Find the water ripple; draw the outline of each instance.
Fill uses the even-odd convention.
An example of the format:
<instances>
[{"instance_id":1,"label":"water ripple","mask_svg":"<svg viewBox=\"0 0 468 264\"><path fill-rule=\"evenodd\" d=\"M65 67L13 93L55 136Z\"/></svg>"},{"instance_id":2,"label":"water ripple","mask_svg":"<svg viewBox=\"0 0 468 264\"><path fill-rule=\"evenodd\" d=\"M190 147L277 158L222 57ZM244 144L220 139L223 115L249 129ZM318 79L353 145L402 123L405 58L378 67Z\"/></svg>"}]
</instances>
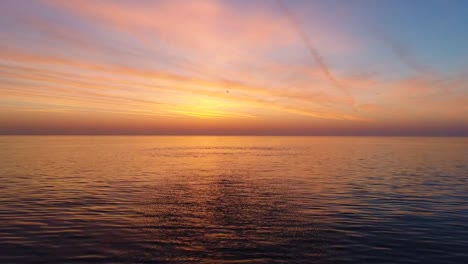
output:
<instances>
[{"instance_id":1,"label":"water ripple","mask_svg":"<svg viewBox=\"0 0 468 264\"><path fill-rule=\"evenodd\" d=\"M296 263L464 263L468 258L468 166L468 139L461 138L243 137L0 137L0 144L4 149L0 154L0 263Z\"/></svg>"}]
</instances>

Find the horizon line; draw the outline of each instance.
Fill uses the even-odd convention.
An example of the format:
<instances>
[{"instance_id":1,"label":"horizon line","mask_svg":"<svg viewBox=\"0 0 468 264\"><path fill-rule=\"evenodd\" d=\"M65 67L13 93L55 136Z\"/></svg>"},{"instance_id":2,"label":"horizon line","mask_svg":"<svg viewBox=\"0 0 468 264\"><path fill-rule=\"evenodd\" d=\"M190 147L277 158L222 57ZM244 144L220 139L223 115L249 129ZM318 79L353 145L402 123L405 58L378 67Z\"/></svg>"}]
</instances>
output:
<instances>
[{"instance_id":1,"label":"horizon line","mask_svg":"<svg viewBox=\"0 0 468 264\"><path fill-rule=\"evenodd\" d=\"M167 134L145 133L140 134L136 133L69 133L4 133L6 134L0 133L0 136L227 136L225 137L234 136L247 136L270 137L453 137L468 137L468 134L453 135L429 134L362 134L184 134L180 133L174 134Z\"/></svg>"}]
</instances>

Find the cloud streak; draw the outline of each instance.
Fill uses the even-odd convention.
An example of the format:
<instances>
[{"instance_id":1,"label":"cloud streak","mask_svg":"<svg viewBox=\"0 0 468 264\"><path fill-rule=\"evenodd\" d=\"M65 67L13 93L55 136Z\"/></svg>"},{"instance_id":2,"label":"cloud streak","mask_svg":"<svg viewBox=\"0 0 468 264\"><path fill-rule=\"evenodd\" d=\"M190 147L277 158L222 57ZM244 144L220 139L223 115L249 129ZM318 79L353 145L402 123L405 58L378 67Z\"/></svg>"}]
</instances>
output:
<instances>
[{"instance_id":1,"label":"cloud streak","mask_svg":"<svg viewBox=\"0 0 468 264\"><path fill-rule=\"evenodd\" d=\"M291 26L295 31L301 39L307 49L311 55L314 61L318 66L321 71L325 77L334 87L342 91L352 102L353 100L347 88L340 83L334 75L328 66L322 55L320 54L311 40L308 35L304 32L299 24L296 20L293 14L286 5L283 0L277 0L278 5L282 12L288 20Z\"/></svg>"},{"instance_id":2,"label":"cloud streak","mask_svg":"<svg viewBox=\"0 0 468 264\"><path fill-rule=\"evenodd\" d=\"M386 34L385 35L382 31L378 31L377 35L400 61L409 68L420 74L430 74L431 70L429 66L422 64L416 57L410 49L399 42L394 38L390 37L390 35Z\"/></svg>"},{"instance_id":3,"label":"cloud streak","mask_svg":"<svg viewBox=\"0 0 468 264\"><path fill-rule=\"evenodd\" d=\"M284 100L302 101L310 104L317 100L319 107L322 101L338 102L342 100L322 94L316 94L311 97L304 92L298 93L289 92L285 90L274 90L263 87L250 86L233 81L211 81L162 72L131 68L115 65L104 65L88 63L83 61L54 57L35 56L30 54L16 53L10 51L1 58L16 62L20 62L24 65L38 64L48 67L71 68L76 69L73 74L58 70L41 70L25 66L19 67L8 66L1 76L11 79L28 80L28 82L36 82L45 83L48 87L47 92L57 95L64 92L81 95L93 95L103 102L116 98L133 102L135 104L153 107L156 103L164 109L165 104L139 99L132 99L130 87L137 87L141 91L146 90L151 93L157 92L176 92L189 93L200 96L206 96L222 100L227 102L231 102L269 108L312 117L330 119L340 119L363 120L366 119L330 109L313 110L309 107L294 106ZM118 97L108 94L116 89L126 89L126 97ZM86 75L79 76L77 69L99 73L99 77L90 77ZM108 79L100 76L116 76L128 76L127 80ZM228 95L224 94L225 89L237 91ZM182 105L170 105L174 108L183 107ZM183 113L188 111L175 111L171 112ZM38 95L45 93L42 91L37 91ZM100 94L91 91L102 91ZM234 115L223 114L226 117ZM281 99L280 102L274 98ZM66 89L57 87L67 87Z\"/></svg>"}]
</instances>

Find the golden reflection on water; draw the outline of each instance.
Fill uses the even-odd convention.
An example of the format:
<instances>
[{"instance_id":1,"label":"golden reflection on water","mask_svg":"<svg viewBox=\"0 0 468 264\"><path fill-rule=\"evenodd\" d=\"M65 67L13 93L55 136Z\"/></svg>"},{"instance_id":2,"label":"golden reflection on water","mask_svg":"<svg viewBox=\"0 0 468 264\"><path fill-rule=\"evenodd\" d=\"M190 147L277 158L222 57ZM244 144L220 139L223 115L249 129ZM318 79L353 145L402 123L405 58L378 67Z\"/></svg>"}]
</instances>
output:
<instances>
[{"instance_id":1,"label":"golden reflection on water","mask_svg":"<svg viewBox=\"0 0 468 264\"><path fill-rule=\"evenodd\" d=\"M0 258L3 262L31 262L37 255L50 262L64 261L111 262L208 262L212 263L245 261L251 263L320 261L324 262L361 261L367 257L387 262L391 251L394 260L422 261L425 256L454 263L466 254L461 248L467 244L468 227L464 224L467 217L468 138L298 137L259 137L111 136L6 136L0 138L1 153L0 236L5 238L2 247L14 250L12 254ZM409 246L422 248L414 251L407 251ZM441 249L449 253L440 255Z\"/></svg>"}]
</instances>

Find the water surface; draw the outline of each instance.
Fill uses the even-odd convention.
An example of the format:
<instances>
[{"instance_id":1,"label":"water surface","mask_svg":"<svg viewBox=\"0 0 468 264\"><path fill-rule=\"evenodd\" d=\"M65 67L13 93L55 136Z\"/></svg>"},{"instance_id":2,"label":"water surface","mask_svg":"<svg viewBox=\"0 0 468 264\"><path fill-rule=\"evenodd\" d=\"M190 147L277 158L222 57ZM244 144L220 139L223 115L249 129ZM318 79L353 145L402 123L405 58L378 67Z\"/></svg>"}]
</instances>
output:
<instances>
[{"instance_id":1,"label":"water surface","mask_svg":"<svg viewBox=\"0 0 468 264\"><path fill-rule=\"evenodd\" d=\"M255 137L43 136L1 136L0 144L0 263L238 263L465 263L468 258L468 138L312 137Z\"/></svg>"}]
</instances>

